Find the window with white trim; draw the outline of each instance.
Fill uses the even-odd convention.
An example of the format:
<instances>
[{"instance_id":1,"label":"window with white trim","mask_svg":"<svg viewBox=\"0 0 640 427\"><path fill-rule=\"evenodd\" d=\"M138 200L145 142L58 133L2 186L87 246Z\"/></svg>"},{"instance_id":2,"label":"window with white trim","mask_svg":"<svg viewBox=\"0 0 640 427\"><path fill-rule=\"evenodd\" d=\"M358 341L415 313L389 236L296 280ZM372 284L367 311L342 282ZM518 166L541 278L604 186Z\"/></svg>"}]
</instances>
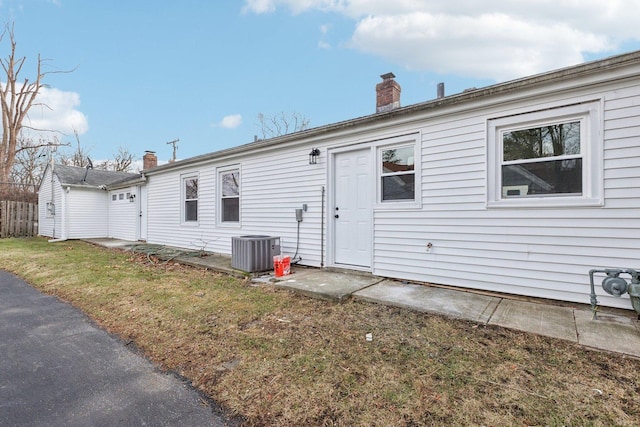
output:
<instances>
[{"instance_id":1,"label":"window with white trim","mask_svg":"<svg viewBox=\"0 0 640 427\"><path fill-rule=\"evenodd\" d=\"M182 188L183 210L183 222L198 222L198 175L182 176Z\"/></svg>"},{"instance_id":2,"label":"window with white trim","mask_svg":"<svg viewBox=\"0 0 640 427\"><path fill-rule=\"evenodd\" d=\"M602 149L599 101L569 106L497 119L489 120L488 189L488 206L554 206L585 204L601 204L602 186Z\"/></svg>"},{"instance_id":3,"label":"window with white trim","mask_svg":"<svg viewBox=\"0 0 640 427\"><path fill-rule=\"evenodd\" d=\"M240 169L237 167L219 169L218 176L219 213L219 223L236 224L240 222Z\"/></svg>"},{"instance_id":4,"label":"window with white trim","mask_svg":"<svg viewBox=\"0 0 640 427\"><path fill-rule=\"evenodd\" d=\"M381 202L398 202L415 201L416 193L415 164L415 144L398 146L384 147L379 149L380 198Z\"/></svg>"}]
</instances>

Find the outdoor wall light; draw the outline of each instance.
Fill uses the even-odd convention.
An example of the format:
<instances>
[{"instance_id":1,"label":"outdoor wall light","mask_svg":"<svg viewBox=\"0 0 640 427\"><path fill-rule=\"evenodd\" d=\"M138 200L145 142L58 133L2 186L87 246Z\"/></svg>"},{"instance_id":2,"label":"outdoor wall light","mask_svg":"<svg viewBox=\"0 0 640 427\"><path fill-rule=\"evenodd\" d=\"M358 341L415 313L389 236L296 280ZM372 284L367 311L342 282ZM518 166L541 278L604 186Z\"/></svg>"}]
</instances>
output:
<instances>
[{"instance_id":1,"label":"outdoor wall light","mask_svg":"<svg viewBox=\"0 0 640 427\"><path fill-rule=\"evenodd\" d=\"M135 194L131 194L129 197L129 200L132 204L135 200L135 196L136 198Z\"/></svg>"},{"instance_id":2,"label":"outdoor wall light","mask_svg":"<svg viewBox=\"0 0 640 427\"><path fill-rule=\"evenodd\" d=\"M317 158L318 158L320 154L320 150L317 148L313 148L309 154L309 164L311 164L312 165L317 163Z\"/></svg>"}]
</instances>

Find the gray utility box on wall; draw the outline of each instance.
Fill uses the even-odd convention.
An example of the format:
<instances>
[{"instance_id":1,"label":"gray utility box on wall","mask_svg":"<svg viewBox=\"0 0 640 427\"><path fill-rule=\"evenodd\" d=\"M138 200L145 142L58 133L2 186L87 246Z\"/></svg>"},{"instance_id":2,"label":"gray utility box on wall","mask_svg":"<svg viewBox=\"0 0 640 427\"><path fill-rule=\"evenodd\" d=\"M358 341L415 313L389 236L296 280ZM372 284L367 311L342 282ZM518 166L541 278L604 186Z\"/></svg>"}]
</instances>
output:
<instances>
[{"instance_id":1,"label":"gray utility box on wall","mask_svg":"<svg viewBox=\"0 0 640 427\"><path fill-rule=\"evenodd\" d=\"M280 238L276 237L255 235L232 237L232 267L246 272L259 272L269 270L273 268L273 257L280 254Z\"/></svg>"}]
</instances>

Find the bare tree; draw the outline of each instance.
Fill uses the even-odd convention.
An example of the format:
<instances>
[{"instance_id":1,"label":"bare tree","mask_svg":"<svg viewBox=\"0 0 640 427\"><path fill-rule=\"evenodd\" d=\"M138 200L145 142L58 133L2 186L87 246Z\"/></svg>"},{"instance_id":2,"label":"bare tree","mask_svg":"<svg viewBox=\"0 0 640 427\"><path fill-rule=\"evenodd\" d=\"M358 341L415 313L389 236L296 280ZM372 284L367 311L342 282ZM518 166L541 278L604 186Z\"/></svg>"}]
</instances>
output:
<instances>
[{"instance_id":1,"label":"bare tree","mask_svg":"<svg viewBox=\"0 0 640 427\"><path fill-rule=\"evenodd\" d=\"M133 154L129 152L127 148L121 146L118 148L118 152L113 155L113 159L97 162L95 166L96 169L108 170L120 172L131 172L134 158Z\"/></svg>"},{"instance_id":2,"label":"bare tree","mask_svg":"<svg viewBox=\"0 0 640 427\"><path fill-rule=\"evenodd\" d=\"M112 170L122 172L130 172L134 159L134 155L130 152L129 152L127 148L121 146L118 148L118 152L114 155L114 162Z\"/></svg>"},{"instance_id":3,"label":"bare tree","mask_svg":"<svg viewBox=\"0 0 640 427\"><path fill-rule=\"evenodd\" d=\"M259 127L263 139L270 138L308 129L310 119L296 112L288 113L280 112L282 113L271 116L266 116L262 113L258 113Z\"/></svg>"},{"instance_id":4,"label":"bare tree","mask_svg":"<svg viewBox=\"0 0 640 427\"><path fill-rule=\"evenodd\" d=\"M78 130L74 129L74 133L76 141L76 146L75 150L71 153L61 152L58 153L57 160L59 163L67 166L71 166L84 167L88 164L89 160L89 152L81 146Z\"/></svg>"},{"instance_id":5,"label":"bare tree","mask_svg":"<svg viewBox=\"0 0 640 427\"><path fill-rule=\"evenodd\" d=\"M22 129L24 120L32 106L38 105L35 101L38 94L44 85L42 81L49 73L42 70L43 61L38 54L37 67L35 80L31 81L27 78L20 82L22 70L27 58L16 56L16 45L13 25L5 24L5 28L0 37L0 42L4 41L8 36L10 48L8 57L0 59L6 81L0 85L0 102L2 109L2 122L3 128L2 139L0 143L0 182L8 182L16 157L20 151L37 149L45 145L21 146L19 137ZM58 73L67 71L56 71Z\"/></svg>"},{"instance_id":6,"label":"bare tree","mask_svg":"<svg viewBox=\"0 0 640 427\"><path fill-rule=\"evenodd\" d=\"M123 172L130 172L134 161L134 155L128 151L126 147L120 146L117 153L114 154L112 159L101 161L97 161L90 166L96 169ZM59 152L57 156L57 161L61 164L69 166L86 167L90 161L90 150L84 148L81 144L79 133L76 129L74 132L76 143L76 147L74 151L70 152Z\"/></svg>"},{"instance_id":7,"label":"bare tree","mask_svg":"<svg viewBox=\"0 0 640 427\"><path fill-rule=\"evenodd\" d=\"M15 161L10 173L10 181L20 188L25 191L36 191L48 160L46 147L54 145L49 142L41 140L36 142L30 139L20 141L20 144L24 149L16 153ZM20 139L25 138L21 136Z\"/></svg>"}]
</instances>

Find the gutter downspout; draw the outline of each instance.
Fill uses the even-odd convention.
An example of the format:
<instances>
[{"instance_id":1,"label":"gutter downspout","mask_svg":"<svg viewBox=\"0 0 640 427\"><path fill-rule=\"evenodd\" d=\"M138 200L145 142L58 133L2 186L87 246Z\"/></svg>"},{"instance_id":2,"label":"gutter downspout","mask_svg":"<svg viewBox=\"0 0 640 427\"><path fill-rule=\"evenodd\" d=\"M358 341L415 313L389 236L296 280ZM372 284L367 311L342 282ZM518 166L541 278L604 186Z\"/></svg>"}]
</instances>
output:
<instances>
[{"instance_id":1,"label":"gutter downspout","mask_svg":"<svg viewBox=\"0 0 640 427\"><path fill-rule=\"evenodd\" d=\"M54 159L52 153L51 155L51 160L50 158L51 164L51 207L53 211L52 213L53 221L53 239L57 238L56 237L56 212L54 192L55 190L54 182L55 184L54 171Z\"/></svg>"},{"instance_id":2,"label":"gutter downspout","mask_svg":"<svg viewBox=\"0 0 640 427\"><path fill-rule=\"evenodd\" d=\"M320 268L324 267L324 228L325 194L325 188L323 185L321 188L321 257Z\"/></svg>"}]
</instances>

